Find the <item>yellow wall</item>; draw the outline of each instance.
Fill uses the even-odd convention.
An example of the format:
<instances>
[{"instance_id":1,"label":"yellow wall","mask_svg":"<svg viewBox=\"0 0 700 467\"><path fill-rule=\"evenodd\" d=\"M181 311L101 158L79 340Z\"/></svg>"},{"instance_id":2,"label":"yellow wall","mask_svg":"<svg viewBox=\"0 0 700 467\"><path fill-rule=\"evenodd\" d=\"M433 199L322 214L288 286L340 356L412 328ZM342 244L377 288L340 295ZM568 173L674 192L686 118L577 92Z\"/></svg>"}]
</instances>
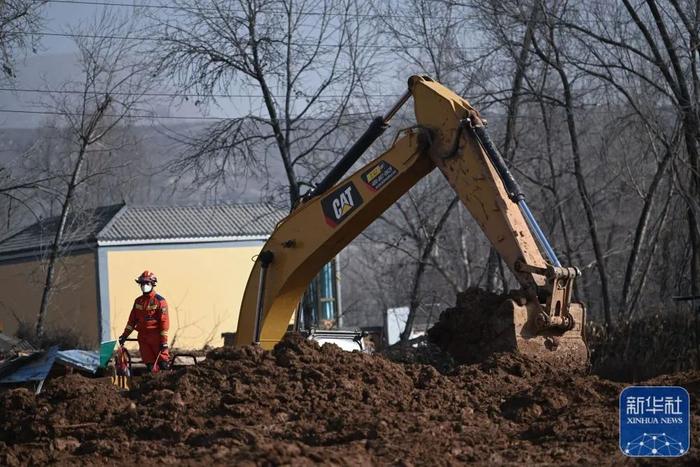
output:
<instances>
[{"instance_id":1,"label":"yellow wall","mask_svg":"<svg viewBox=\"0 0 700 467\"><path fill-rule=\"evenodd\" d=\"M56 289L51 299L46 318L46 329L47 333L65 330L78 335L82 344L94 347L99 343L98 332L98 313L96 283L95 252L88 252L64 257L59 260L56 269ZM5 334L16 334L20 320L34 327L40 305L45 277L45 269L40 261L29 261L12 262L0 265L0 320L3 324Z\"/></svg>"},{"instance_id":2,"label":"yellow wall","mask_svg":"<svg viewBox=\"0 0 700 467\"><path fill-rule=\"evenodd\" d=\"M122 333L134 300L141 293L134 279L145 269L152 271L159 277L156 292L165 297L169 305L170 323L169 337L171 342L175 339L175 347L196 349L208 344L212 346L223 346L222 332L234 332L237 326L239 310L246 283L253 265L252 257L258 254L262 246L262 241L260 246L222 247L214 248L199 244L192 248L138 249L121 250L117 247L111 247L107 252L107 262L111 334L114 339Z\"/></svg>"}]
</instances>

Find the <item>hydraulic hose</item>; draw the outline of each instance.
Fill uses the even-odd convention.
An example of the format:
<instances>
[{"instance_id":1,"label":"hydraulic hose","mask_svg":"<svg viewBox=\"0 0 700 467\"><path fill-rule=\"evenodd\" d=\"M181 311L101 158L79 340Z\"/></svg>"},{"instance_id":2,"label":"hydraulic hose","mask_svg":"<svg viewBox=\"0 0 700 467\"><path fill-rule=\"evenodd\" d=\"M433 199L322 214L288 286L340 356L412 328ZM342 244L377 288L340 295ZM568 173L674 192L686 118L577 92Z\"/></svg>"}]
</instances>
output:
<instances>
[{"instance_id":1,"label":"hydraulic hose","mask_svg":"<svg viewBox=\"0 0 700 467\"><path fill-rule=\"evenodd\" d=\"M343 176L379 136L381 136L388 126L382 117L375 117L368 128L353 145L341 159L312 191L308 197L310 198L325 192L343 177Z\"/></svg>"},{"instance_id":2,"label":"hydraulic hose","mask_svg":"<svg viewBox=\"0 0 700 467\"><path fill-rule=\"evenodd\" d=\"M554 251L530 210L524 199L521 199L518 204L530 228L534 233L540 244L543 248L552 264L557 267L562 267Z\"/></svg>"},{"instance_id":3,"label":"hydraulic hose","mask_svg":"<svg viewBox=\"0 0 700 467\"><path fill-rule=\"evenodd\" d=\"M508 168L503 157L493 143L488 134L485 128L481 123L471 127L477 138L486 152L494 166L506 188L509 197L513 202L518 203L526 198L519 185Z\"/></svg>"},{"instance_id":4,"label":"hydraulic hose","mask_svg":"<svg viewBox=\"0 0 700 467\"><path fill-rule=\"evenodd\" d=\"M339 181L370 146L375 140L381 136L388 127L388 123L408 99L411 95L411 91L406 91L384 116L375 117L368 128L324 178L305 198L309 199L325 192Z\"/></svg>"},{"instance_id":5,"label":"hydraulic hose","mask_svg":"<svg viewBox=\"0 0 700 467\"><path fill-rule=\"evenodd\" d=\"M528 225L546 254L552 264L557 267L562 267L554 251L545 235L525 201L525 196L517 182L508 168L504 159L490 138L482 122L476 118L471 127L477 139L486 152L500 177L508 193L509 198L518 205Z\"/></svg>"}]
</instances>

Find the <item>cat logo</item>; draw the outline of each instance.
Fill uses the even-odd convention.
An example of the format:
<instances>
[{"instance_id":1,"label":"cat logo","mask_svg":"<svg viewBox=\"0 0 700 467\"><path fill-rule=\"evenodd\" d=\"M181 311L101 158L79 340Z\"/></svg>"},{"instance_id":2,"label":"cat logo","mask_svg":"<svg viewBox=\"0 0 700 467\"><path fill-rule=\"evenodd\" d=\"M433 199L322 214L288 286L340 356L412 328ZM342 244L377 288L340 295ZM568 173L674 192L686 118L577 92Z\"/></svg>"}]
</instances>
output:
<instances>
[{"instance_id":1,"label":"cat logo","mask_svg":"<svg viewBox=\"0 0 700 467\"><path fill-rule=\"evenodd\" d=\"M361 205L363 201L358 191L353 183L348 183L332 192L321 201L323 212L328 225L335 227L351 214L355 209Z\"/></svg>"}]
</instances>

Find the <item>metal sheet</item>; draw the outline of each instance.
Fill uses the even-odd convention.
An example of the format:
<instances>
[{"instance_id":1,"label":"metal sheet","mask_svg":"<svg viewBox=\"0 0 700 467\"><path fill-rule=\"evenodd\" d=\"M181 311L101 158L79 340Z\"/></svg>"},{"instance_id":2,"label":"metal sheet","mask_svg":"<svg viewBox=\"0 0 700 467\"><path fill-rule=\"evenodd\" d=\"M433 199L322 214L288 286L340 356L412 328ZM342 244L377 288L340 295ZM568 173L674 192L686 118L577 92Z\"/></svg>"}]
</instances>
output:
<instances>
[{"instance_id":1,"label":"metal sheet","mask_svg":"<svg viewBox=\"0 0 700 467\"><path fill-rule=\"evenodd\" d=\"M58 346L54 346L49 349L40 356L35 358L27 357L25 364L21 359L15 363L19 366L9 374L5 374L0 380L0 384L19 383L30 381L42 381L46 378L54 363L58 352Z\"/></svg>"},{"instance_id":2,"label":"metal sheet","mask_svg":"<svg viewBox=\"0 0 700 467\"><path fill-rule=\"evenodd\" d=\"M63 364L88 372L95 373L100 365L100 352L74 349L72 350L59 351L57 354L56 361Z\"/></svg>"}]
</instances>

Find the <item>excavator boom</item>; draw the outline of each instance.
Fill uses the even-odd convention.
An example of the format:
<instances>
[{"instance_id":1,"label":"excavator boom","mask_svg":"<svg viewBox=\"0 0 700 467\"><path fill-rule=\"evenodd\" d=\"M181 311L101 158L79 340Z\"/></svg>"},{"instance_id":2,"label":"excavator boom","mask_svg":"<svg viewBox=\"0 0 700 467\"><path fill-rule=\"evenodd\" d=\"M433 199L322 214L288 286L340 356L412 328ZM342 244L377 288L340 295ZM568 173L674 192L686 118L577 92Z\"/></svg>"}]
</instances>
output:
<instances>
[{"instance_id":1,"label":"excavator boom","mask_svg":"<svg viewBox=\"0 0 700 467\"><path fill-rule=\"evenodd\" d=\"M391 117L410 94L413 98L417 125L401 133L391 148L347 178L329 187L328 178L278 225L257 259L245 290L236 335L236 346L257 343L269 349L282 338L306 288L320 269L423 177L438 167L522 286L522 299L509 303L493 317L500 322L493 329L508 330L508 344L515 349L558 360L585 361L587 354L582 335L584 312L583 305L571 303L571 290L578 271L574 268L561 268L555 258L548 263L541 254L530 227L534 225L538 239L550 256L550 247L539 230L507 170L487 138L478 113L468 102L440 84L425 77L414 76L409 79L409 93L382 119L376 119L368 131L350 152L354 158L379 135ZM334 170L330 179L334 183L342 170ZM345 158L339 165L351 166L354 160ZM546 295L546 303L539 303L542 295Z\"/></svg>"},{"instance_id":2,"label":"excavator boom","mask_svg":"<svg viewBox=\"0 0 700 467\"><path fill-rule=\"evenodd\" d=\"M249 277L241 308L236 336L236 345L245 345L257 341L265 348L270 348L279 341L286 331L291 317L310 282L321 269L326 264L399 198L435 167L431 159L421 154L420 131L409 131L385 153L324 193L303 203L279 224L265 245ZM256 312L260 306L262 315L258 326ZM259 339L256 339L256 325Z\"/></svg>"}]
</instances>

